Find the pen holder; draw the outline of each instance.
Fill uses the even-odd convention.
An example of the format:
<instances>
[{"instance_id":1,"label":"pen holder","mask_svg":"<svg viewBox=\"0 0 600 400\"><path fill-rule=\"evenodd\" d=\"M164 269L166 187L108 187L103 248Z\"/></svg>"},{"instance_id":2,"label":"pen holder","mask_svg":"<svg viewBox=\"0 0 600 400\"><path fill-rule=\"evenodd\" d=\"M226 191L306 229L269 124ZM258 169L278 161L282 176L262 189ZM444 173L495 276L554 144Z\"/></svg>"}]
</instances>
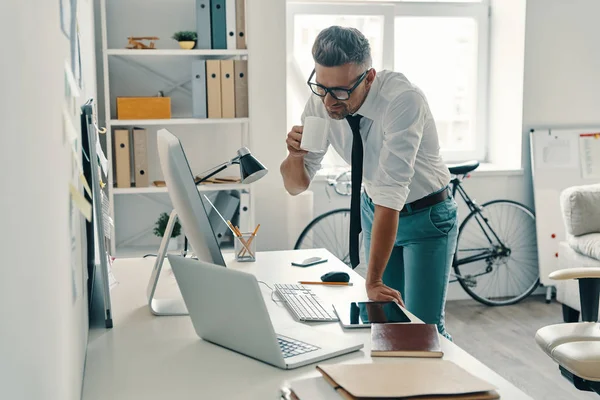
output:
<instances>
[{"instance_id":1,"label":"pen holder","mask_svg":"<svg viewBox=\"0 0 600 400\"><path fill-rule=\"evenodd\" d=\"M235 236L234 245L235 257L236 261L241 262L251 262L256 261L256 235L252 235L252 233L242 233L242 237Z\"/></svg>"}]
</instances>

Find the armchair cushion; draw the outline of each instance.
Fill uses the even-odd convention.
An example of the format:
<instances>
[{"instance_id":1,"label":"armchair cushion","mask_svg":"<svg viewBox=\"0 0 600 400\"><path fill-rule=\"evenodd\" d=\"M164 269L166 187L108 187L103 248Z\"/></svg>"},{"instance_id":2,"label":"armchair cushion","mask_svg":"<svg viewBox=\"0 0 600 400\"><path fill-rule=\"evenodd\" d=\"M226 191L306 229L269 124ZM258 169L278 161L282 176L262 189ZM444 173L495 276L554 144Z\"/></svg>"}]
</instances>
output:
<instances>
[{"instance_id":1,"label":"armchair cushion","mask_svg":"<svg viewBox=\"0 0 600 400\"><path fill-rule=\"evenodd\" d=\"M571 187L566 189L561 192L560 199L565 226L568 234L576 236L600 232L600 184L593 184L591 185L583 185Z\"/></svg>"},{"instance_id":2,"label":"armchair cushion","mask_svg":"<svg viewBox=\"0 0 600 400\"><path fill-rule=\"evenodd\" d=\"M579 236L571 236L568 238L568 242L571 247L579 253L596 260L600 260L600 233L592 233ZM600 209L600 202L599 207Z\"/></svg>"},{"instance_id":3,"label":"armchair cushion","mask_svg":"<svg viewBox=\"0 0 600 400\"><path fill-rule=\"evenodd\" d=\"M580 341L578 342L571 342L559 345L553 350L552 357L557 363L572 373L581 378L592 381L600 381L600 341Z\"/></svg>"},{"instance_id":4,"label":"armchair cushion","mask_svg":"<svg viewBox=\"0 0 600 400\"><path fill-rule=\"evenodd\" d=\"M536 334L535 339L540 348L547 354L551 356L554 349L564 344L569 342L592 341L596 341L600 342L600 324L591 322L582 322L580 323L558 324L550 325L540 328Z\"/></svg>"}]
</instances>

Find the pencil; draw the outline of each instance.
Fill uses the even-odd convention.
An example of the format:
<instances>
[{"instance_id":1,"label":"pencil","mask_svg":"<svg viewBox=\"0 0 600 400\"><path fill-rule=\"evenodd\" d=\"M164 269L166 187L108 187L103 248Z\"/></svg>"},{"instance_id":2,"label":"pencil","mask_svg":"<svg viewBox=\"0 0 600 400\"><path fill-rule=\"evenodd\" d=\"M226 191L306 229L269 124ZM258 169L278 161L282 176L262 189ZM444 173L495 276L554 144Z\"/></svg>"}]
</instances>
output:
<instances>
[{"instance_id":1,"label":"pencil","mask_svg":"<svg viewBox=\"0 0 600 400\"><path fill-rule=\"evenodd\" d=\"M298 283L306 285L324 285L343 286L353 286L353 282L333 282L307 281L299 281Z\"/></svg>"},{"instance_id":2,"label":"pencil","mask_svg":"<svg viewBox=\"0 0 600 400\"><path fill-rule=\"evenodd\" d=\"M260 226L260 224L258 224L247 243L249 247L252 242L253 238L255 237L258 230ZM243 249L242 253L239 255L242 256L245 254L246 250L247 249Z\"/></svg>"}]
</instances>

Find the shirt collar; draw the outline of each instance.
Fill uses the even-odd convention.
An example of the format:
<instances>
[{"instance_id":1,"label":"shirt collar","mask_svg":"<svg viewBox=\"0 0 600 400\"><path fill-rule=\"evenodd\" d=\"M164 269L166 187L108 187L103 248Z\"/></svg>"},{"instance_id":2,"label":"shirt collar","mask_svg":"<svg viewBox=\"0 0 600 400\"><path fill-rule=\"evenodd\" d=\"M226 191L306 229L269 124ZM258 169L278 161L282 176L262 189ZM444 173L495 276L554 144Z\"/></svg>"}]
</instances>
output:
<instances>
[{"instance_id":1,"label":"shirt collar","mask_svg":"<svg viewBox=\"0 0 600 400\"><path fill-rule=\"evenodd\" d=\"M354 115L359 114L367 118L372 120L376 119L377 112L376 103L377 97L379 93L380 89L380 82L377 74L369 91L365 100L359 109Z\"/></svg>"}]
</instances>

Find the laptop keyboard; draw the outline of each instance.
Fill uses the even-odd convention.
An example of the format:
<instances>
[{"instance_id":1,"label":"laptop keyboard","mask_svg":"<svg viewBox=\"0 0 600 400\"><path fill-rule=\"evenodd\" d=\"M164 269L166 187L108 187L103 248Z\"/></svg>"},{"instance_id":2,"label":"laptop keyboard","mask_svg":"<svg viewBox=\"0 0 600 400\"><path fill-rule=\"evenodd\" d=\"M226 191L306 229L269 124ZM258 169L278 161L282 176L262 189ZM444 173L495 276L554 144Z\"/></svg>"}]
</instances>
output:
<instances>
[{"instance_id":1,"label":"laptop keyboard","mask_svg":"<svg viewBox=\"0 0 600 400\"><path fill-rule=\"evenodd\" d=\"M299 321L316 322L334 322L339 320L334 311L332 306L326 306L316 295L310 288L300 284L274 284L277 295L286 303L288 309Z\"/></svg>"},{"instance_id":2,"label":"laptop keyboard","mask_svg":"<svg viewBox=\"0 0 600 400\"><path fill-rule=\"evenodd\" d=\"M282 336L278 336L277 339L284 358L292 357L295 356L317 350L320 348L319 347L311 345L310 344Z\"/></svg>"}]
</instances>

